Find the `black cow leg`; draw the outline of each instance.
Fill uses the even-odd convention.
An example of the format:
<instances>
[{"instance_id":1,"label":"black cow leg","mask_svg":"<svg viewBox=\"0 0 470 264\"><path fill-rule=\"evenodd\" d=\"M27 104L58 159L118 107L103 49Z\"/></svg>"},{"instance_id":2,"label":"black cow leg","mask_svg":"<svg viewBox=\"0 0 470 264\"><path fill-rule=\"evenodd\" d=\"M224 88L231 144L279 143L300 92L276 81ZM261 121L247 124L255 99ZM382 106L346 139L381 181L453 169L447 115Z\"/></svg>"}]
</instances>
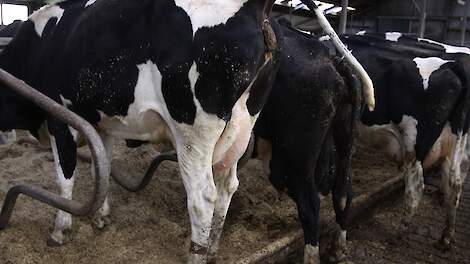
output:
<instances>
[{"instance_id":1,"label":"black cow leg","mask_svg":"<svg viewBox=\"0 0 470 264\"><path fill-rule=\"evenodd\" d=\"M336 173L332 191L332 198L336 217L336 221L340 228L338 231L331 244L328 257L329 261L335 263L343 261L347 258L347 244L346 239L349 211L352 202L351 171L351 164L354 139L353 135L355 126L352 116L352 110L350 106L343 106L338 112L333 125L333 132L332 130L336 151Z\"/></svg>"},{"instance_id":2,"label":"black cow leg","mask_svg":"<svg viewBox=\"0 0 470 264\"><path fill-rule=\"evenodd\" d=\"M347 258L347 243L346 239L347 231L347 223L351 201L352 195L350 189L345 192L342 191L338 192L333 191L333 200L334 208L336 216L336 221L339 227L330 245L329 254L328 258L330 262L335 263L343 261Z\"/></svg>"},{"instance_id":3,"label":"black cow leg","mask_svg":"<svg viewBox=\"0 0 470 264\"><path fill-rule=\"evenodd\" d=\"M317 191L312 188L313 184L311 183L306 183L302 185L304 186L299 186L299 190L295 194L295 200L297 204L298 212L299 217L303 227L305 243L304 254L304 264L320 264L319 243L319 218L320 200Z\"/></svg>"}]
</instances>

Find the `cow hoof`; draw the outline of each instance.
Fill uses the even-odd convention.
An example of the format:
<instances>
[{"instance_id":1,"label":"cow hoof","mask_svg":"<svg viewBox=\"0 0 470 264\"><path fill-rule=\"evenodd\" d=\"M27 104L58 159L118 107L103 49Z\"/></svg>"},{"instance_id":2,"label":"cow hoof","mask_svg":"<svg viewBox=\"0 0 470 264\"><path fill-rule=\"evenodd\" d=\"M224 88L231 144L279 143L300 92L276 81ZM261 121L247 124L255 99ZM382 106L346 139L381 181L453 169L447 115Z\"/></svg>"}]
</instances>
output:
<instances>
[{"instance_id":1,"label":"cow hoof","mask_svg":"<svg viewBox=\"0 0 470 264\"><path fill-rule=\"evenodd\" d=\"M47 245L50 247L59 247L67 243L70 239L70 232L71 232L70 228L65 228L67 229L58 230L54 230L51 234L47 240Z\"/></svg>"},{"instance_id":2,"label":"cow hoof","mask_svg":"<svg viewBox=\"0 0 470 264\"><path fill-rule=\"evenodd\" d=\"M216 255L212 253L211 255L210 251L207 256L207 264L215 264L217 263L217 259Z\"/></svg>"},{"instance_id":3,"label":"cow hoof","mask_svg":"<svg viewBox=\"0 0 470 264\"><path fill-rule=\"evenodd\" d=\"M52 247L59 247L63 246L66 242L66 237L67 236L63 235L59 238L54 236L55 235L51 235L47 240L47 246Z\"/></svg>"},{"instance_id":4,"label":"cow hoof","mask_svg":"<svg viewBox=\"0 0 470 264\"><path fill-rule=\"evenodd\" d=\"M63 245L63 243L56 241L54 238L50 237L47 240L47 246L52 247L59 247Z\"/></svg>"},{"instance_id":5,"label":"cow hoof","mask_svg":"<svg viewBox=\"0 0 470 264\"><path fill-rule=\"evenodd\" d=\"M347 260L347 255L346 250L338 248L333 246L334 247L331 247L329 252L328 255L328 262L331 263L348 263Z\"/></svg>"},{"instance_id":6,"label":"cow hoof","mask_svg":"<svg viewBox=\"0 0 470 264\"><path fill-rule=\"evenodd\" d=\"M102 216L98 217L94 217L92 221L93 225L96 229L100 230L104 229L107 225L111 224L111 220L110 220L109 216Z\"/></svg>"},{"instance_id":7,"label":"cow hoof","mask_svg":"<svg viewBox=\"0 0 470 264\"><path fill-rule=\"evenodd\" d=\"M194 254L190 254L187 261L187 264L202 264L207 263L206 256L204 255Z\"/></svg>"},{"instance_id":8,"label":"cow hoof","mask_svg":"<svg viewBox=\"0 0 470 264\"><path fill-rule=\"evenodd\" d=\"M434 247L442 251L450 251L452 250L454 245L455 245L455 239L452 235L448 234L445 230L440 240L434 244Z\"/></svg>"}]
</instances>

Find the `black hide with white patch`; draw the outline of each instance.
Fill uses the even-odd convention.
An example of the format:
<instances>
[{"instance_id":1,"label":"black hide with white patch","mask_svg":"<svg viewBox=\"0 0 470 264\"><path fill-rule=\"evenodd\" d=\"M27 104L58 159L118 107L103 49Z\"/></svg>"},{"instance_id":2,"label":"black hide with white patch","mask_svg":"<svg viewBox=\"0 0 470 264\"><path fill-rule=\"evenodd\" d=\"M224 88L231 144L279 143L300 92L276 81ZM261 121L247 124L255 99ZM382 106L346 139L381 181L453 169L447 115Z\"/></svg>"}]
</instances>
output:
<instances>
[{"instance_id":1,"label":"black hide with white patch","mask_svg":"<svg viewBox=\"0 0 470 264\"><path fill-rule=\"evenodd\" d=\"M400 37L397 42L385 40L385 34L375 33L363 36L355 35L342 35L342 40L361 63L369 74L375 86L376 108L372 113L366 109L362 117L362 122L367 125L395 123L399 124L405 114L412 117L418 121L415 150L417 159L422 163L445 126L448 122L454 134L459 132L468 133L468 113L470 105L470 56L460 53L446 53L442 46L424 42L409 36ZM430 75L428 88L424 89L422 77L414 60L416 58L429 58L432 57L440 58L449 62L444 64Z\"/></svg>"},{"instance_id":2,"label":"black hide with white patch","mask_svg":"<svg viewBox=\"0 0 470 264\"><path fill-rule=\"evenodd\" d=\"M34 23L29 20L22 24L18 33L0 56L0 67L62 104L61 96L71 101L69 108L93 124L100 122L99 111L109 116L126 116L129 106L134 100L134 92L137 82L139 65L149 61L156 64L162 76L162 94L172 119L176 122L192 125L195 119L196 109L188 77L189 69L195 61L199 75L194 94L205 112L216 115L223 120L229 120L233 106L252 81L263 61L265 48L263 35L260 28L265 0L250 0L225 24L199 29L193 37L191 21L187 14L171 0L158 1L152 0L115 0L97 1L87 8L85 0L70 0L56 4L65 11L59 21L55 16L49 19L40 37L35 30ZM37 107L2 87L0 94L0 130L27 129L36 134L39 127L48 117ZM70 141L71 136L67 126L54 121L49 127L50 133L56 136L61 161L66 177L70 178L75 156L75 145ZM269 92L269 86L266 86L265 93Z\"/></svg>"}]
</instances>

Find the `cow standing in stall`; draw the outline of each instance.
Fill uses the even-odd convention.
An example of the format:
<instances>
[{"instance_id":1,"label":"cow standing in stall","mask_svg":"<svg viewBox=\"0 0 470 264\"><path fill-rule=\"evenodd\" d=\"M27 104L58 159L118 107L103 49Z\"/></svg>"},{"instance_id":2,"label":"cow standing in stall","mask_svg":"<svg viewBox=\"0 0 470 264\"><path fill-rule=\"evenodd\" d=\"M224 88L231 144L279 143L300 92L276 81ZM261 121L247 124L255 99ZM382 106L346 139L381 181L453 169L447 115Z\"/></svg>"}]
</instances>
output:
<instances>
[{"instance_id":1,"label":"cow standing in stall","mask_svg":"<svg viewBox=\"0 0 470 264\"><path fill-rule=\"evenodd\" d=\"M442 158L442 187L447 208L447 221L440 242L444 249L448 249L454 240L456 217L456 211L462 191L463 174L461 175L461 164L464 154L469 123L470 93L470 49L463 47L455 47L424 39L419 39L403 35L399 33L369 34L361 32L357 35L346 35L341 38L370 74L376 88L377 106L374 111L365 111L362 117L362 123L367 126L386 125L386 137L379 139L384 141L388 154L403 168L406 186L405 193L405 211L409 217L414 214L423 194L424 186L423 170Z\"/></svg>"},{"instance_id":2,"label":"cow standing in stall","mask_svg":"<svg viewBox=\"0 0 470 264\"><path fill-rule=\"evenodd\" d=\"M300 220L304 231L305 247L304 263L320 263L319 248L319 211L321 198L331 192L337 221L340 229L331 248L329 259L335 263L346 259L346 235L348 216L352 198L351 173L351 160L354 142L355 126L360 117L362 99L361 84L346 61L330 56L328 48L313 37L297 30L286 20L279 20L279 27L276 21L271 22L279 31L283 51L280 58L280 67L271 92L254 128L252 153L248 151L240 161L238 166L243 166L246 158L250 157L262 160L264 172L277 190L286 192L296 203ZM125 188L136 192L144 187L160 163L153 161L142 183L133 183ZM128 146L137 147L145 142L128 142ZM162 154L156 160L168 159L166 154ZM119 171L112 172L120 175Z\"/></svg>"},{"instance_id":3,"label":"cow standing in stall","mask_svg":"<svg viewBox=\"0 0 470 264\"><path fill-rule=\"evenodd\" d=\"M319 219L321 198L331 192L337 222L340 228L329 253L329 260L333 262L343 261L346 257L346 240L347 220L352 199L351 166L356 121L359 120L362 96L360 83L344 60L330 57L328 48L314 38L295 29L285 22L280 21L284 47L280 62L280 68L275 80L272 91L254 129L255 149L253 156L263 161L265 172L276 189L286 191L296 203L300 220L303 228L305 245L304 252L304 263L320 264L319 247Z\"/></svg>"},{"instance_id":4,"label":"cow standing in stall","mask_svg":"<svg viewBox=\"0 0 470 264\"><path fill-rule=\"evenodd\" d=\"M237 188L236 163L246 148L253 126L269 92L275 72L278 53L270 26L266 19L274 1L255 0L198 1L194 0L70 0L43 7L34 13L21 26L17 34L0 56L0 67L11 73L94 124L101 135L110 159L114 137L119 137L157 142L169 141L176 147L180 162L180 172L185 186L191 226L191 242L188 263L205 263L210 246L217 244L231 197ZM46 114L30 102L3 87L0 92L0 130L25 129L37 136L40 126L46 122L54 157L58 183L62 197L71 199L76 165L76 153L75 132L65 124ZM64 232L72 227L72 216L59 210L49 244L59 245L67 241ZM98 227L103 228L110 211L107 200L93 220ZM215 186L214 177L219 184Z\"/></svg>"},{"instance_id":5,"label":"cow standing in stall","mask_svg":"<svg viewBox=\"0 0 470 264\"><path fill-rule=\"evenodd\" d=\"M178 154L180 171L186 190L191 226L191 245L188 263L214 262L222 229L231 198L238 185L236 173L237 162L245 150L256 120L267 98L275 75L278 55L275 38L267 18L274 1L254 0L206 1L105 0L71 0L44 7L30 16L0 57L0 66L95 125L101 135L111 160L113 139L120 138L153 142L171 141ZM57 174L62 196L71 199L76 161L76 133L65 124L45 114L39 109L14 93L3 89L0 94L2 115L0 121L0 130L26 129L36 136L41 125L46 121L55 161ZM60 245L66 241L64 231L71 228L72 220L69 214L59 211L49 243ZM103 227L110 212L109 205L106 201L93 220L98 227ZM374 103L371 81L365 76L366 100L372 109Z\"/></svg>"}]
</instances>

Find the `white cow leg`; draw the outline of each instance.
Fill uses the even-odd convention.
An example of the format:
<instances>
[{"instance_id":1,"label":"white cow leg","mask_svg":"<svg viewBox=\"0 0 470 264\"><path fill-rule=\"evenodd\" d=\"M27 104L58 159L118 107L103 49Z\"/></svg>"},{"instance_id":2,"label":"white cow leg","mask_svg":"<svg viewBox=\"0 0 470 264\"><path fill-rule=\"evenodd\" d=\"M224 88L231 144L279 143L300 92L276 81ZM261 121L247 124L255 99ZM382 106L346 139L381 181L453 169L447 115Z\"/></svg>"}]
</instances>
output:
<instances>
[{"instance_id":1,"label":"white cow leg","mask_svg":"<svg viewBox=\"0 0 470 264\"><path fill-rule=\"evenodd\" d=\"M72 217L69 213L59 210L56 215L54 229L49 238L47 242L48 246L58 246L63 245L66 241L66 236L65 232L70 230L72 226ZM51 134L50 138L54 159L54 165L56 172L56 181L59 186L60 192L61 197L68 199L72 199L73 188L74 184L74 175L71 179L66 179L63 172L61 167L56 143L55 139Z\"/></svg>"},{"instance_id":2,"label":"white cow leg","mask_svg":"<svg viewBox=\"0 0 470 264\"><path fill-rule=\"evenodd\" d=\"M109 217L110 213L109 196L109 192L102 206L95 214L92 220L93 225L98 229L103 229L106 225L110 224L110 219ZM114 138L111 136L105 134L101 134L101 137L103 141L106 151L109 164L110 168L111 167L112 161L112 155L114 142ZM94 170L93 161L92 163L92 167L91 168L93 177L95 176L94 174Z\"/></svg>"},{"instance_id":3,"label":"white cow leg","mask_svg":"<svg viewBox=\"0 0 470 264\"><path fill-rule=\"evenodd\" d=\"M320 264L320 255L319 246L314 246L310 244L306 244L304 248L304 259L303 263L306 264Z\"/></svg>"},{"instance_id":4,"label":"white cow leg","mask_svg":"<svg viewBox=\"0 0 470 264\"><path fill-rule=\"evenodd\" d=\"M405 220L409 220L416 212L422 198L424 190L424 185L423 170L421 161L416 160L416 154L415 150L417 142L418 133L417 128L418 121L410 116L403 116L402 120L398 126L399 130L401 130L403 146L405 147L403 169L405 184Z\"/></svg>"},{"instance_id":5,"label":"white cow leg","mask_svg":"<svg viewBox=\"0 0 470 264\"><path fill-rule=\"evenodd\" d=\"M455 136L452 141L452 156L450 160L446 159L444 166L447 170L443 171L442 180L442 186L444 195L444 199L447 211L446 227L443 231L440 242L444 249L448 249L455 240L454 235L455 237L456 212L458 207L460 198L462 191L462 181L460 167L462 160L463 153L462 149L463 145L462 142L464 138L460 132L459 135Z\"/></svg>"},{"instance_id":6,"label":"white cow leg","mask_svg":"<svg viewBox=\"0 0 470 264\"><path fill-rule=\"evenodd\" d=\"M420 203L421 202L424 190L425 185L424 187L423 169L420 161L408 162L408 160L404 167L405 189L405 216L408 218L415 214Z\"/></svg>"},{"instance_id":7,"label":"white cow leg","mask_svg":"<svg viewBox=\"0 0 470 264\"><path fill-rule=\"evenodd\" d=\"M208 263L216 263L217 253L219 248L219 244L228 209L233 195L238 188L239 182L237 175L237 165L235 164L230 170L219 173L218 172L216 176L216 184L218 196L215 205L214 213L212 221L212 225L209 242Z\"/></svg>"},{"instance_id":8,"label":"white cow leg","mask_svg":"<svg viewBox=\"0 0 470 264\"><path fill-rule=\"evenodd\" d=\"M209 244L209 238L214 209L217 198L217 190L214 182L212 168L212 155L213 149L209 148L210 144L205 144L205 141L200 144L181 145L177 148L178 152L178 162L182 179L184 184L187 195L187 204L191 227L191 244L187 263L194 264L199 264L206 263Z\"/></svg>"}]
</instances>

